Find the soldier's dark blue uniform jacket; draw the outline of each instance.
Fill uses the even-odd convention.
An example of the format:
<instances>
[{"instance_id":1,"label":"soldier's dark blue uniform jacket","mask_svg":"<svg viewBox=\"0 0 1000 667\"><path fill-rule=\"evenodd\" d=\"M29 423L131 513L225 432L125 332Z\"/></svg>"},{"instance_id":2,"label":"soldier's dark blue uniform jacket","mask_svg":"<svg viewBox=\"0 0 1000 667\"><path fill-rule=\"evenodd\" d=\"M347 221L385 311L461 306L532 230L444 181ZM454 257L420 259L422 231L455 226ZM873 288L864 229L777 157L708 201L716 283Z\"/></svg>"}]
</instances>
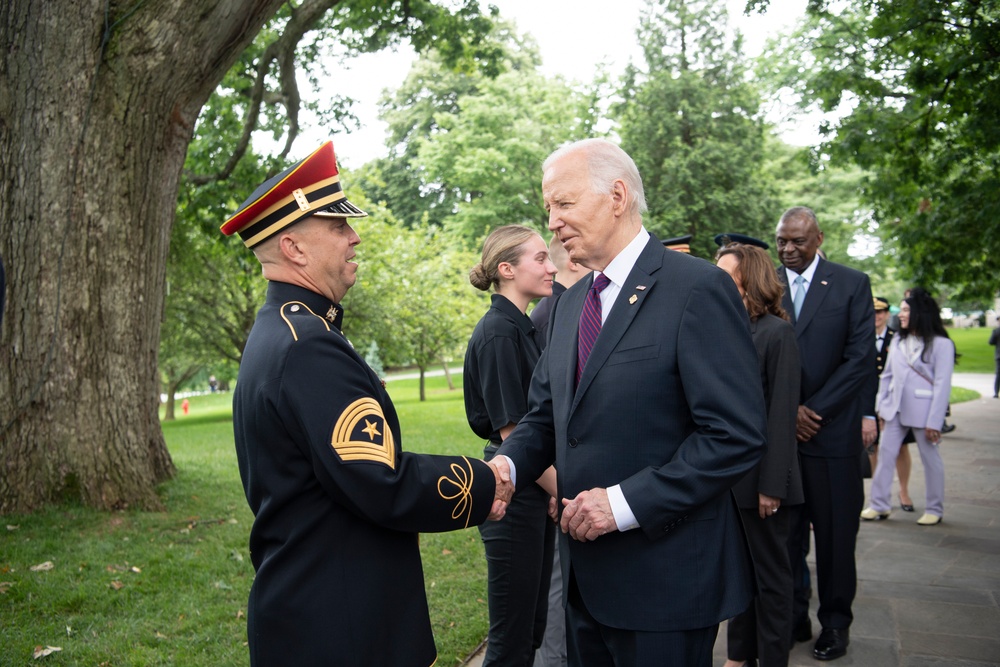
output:
<instances>
[{"instance_id":1,"label":"soldier's dark blue uniform jacket","mask_svg":"<svg viewBox=\"0 0 1000 667\"><path fill-rule=\"evenodd\" d=\"M317 293L292 285L272 281L245 348L234 397L234 425L241 478L255 519L250 538L251 559L257 572L247 609L251 665L341 665L428 666L436 661L418 545L418 532L448 531L484 522L494 499L495 476L483 462L459 457L410 454L401 451L398 418L381 382L340 331L341 308Z\"/></svg>"}]
</instances>

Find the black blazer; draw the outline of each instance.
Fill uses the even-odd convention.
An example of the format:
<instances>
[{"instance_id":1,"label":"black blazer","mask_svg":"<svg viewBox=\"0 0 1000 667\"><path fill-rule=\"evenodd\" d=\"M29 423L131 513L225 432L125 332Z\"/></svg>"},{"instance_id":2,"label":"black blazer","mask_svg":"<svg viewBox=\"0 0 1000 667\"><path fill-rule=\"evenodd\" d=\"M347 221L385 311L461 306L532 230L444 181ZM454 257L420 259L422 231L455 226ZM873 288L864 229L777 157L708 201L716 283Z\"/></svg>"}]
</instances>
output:
<instances>
[{"instance_id":1,"label":"black blazer","mask_svg":"<svg viewBox=\"0 0 1000 667\"><path fill-rule=\"evenodd\" d=\"M538 343L541 349L544 349L547 339L549 320L553 305L560 296L567 291L567 287L554 280L552 288L552 294L539 300L535 307L530 314L530 318L538 333Z\"/></svg>"},{"instance_id":2,"label":"black blazer","mask_svg":"<svg viewBox=\"0 0 1000 667\"><path fill-rule=\"evenodd\" d=\"M884 337L881 352L876 346L875 355L875 371L868 383L866 391L866 405L871 405L870 412L866 411L869 416L876 416L875 410L879 381L887 359L889 350L889 346L895 334L894 330L887 326Z\"/></svg>"},{"instance_id":3,"label":"black blazer","mask_svg":"<svg viewBox=\"0 0 1000 667\"><path fill-rule=\"evenodd\" d=\"M801 365L793 327L789 322L769 313L750 323L753 341L756 348L767 413L767 441L766 452L759 464L732 489L740 508L755 509L759 506L759 493L782 499L782 505L797 505L804 501L796 438L796 420L799 401Z\"/></svg>"},{"instance_id":4,"label":"black blazer","mask_svg":"<svg viewBox=\"0 0 1000 667\"><path fill-rule=\"evenodd\" d=\"M668 250L652 235L621 290L589 357L578 388L574 389L578 322L592 278L582 279L555 302L550 320L549 342L532 376L528 412L498 451L514 460L519 487L532 482L551 464L557 465L560 497L572 499L584 490L619 485L641 528L608 534L590 542L578 542L562 534L560 552L565 582L572 574L587 608L599 622L618 628L645 631L675 631L706 627L745 610L751 600L753 573L730 488L756 464L763 452L765 423L763 394L747 315L731 277L708 262Z\"/></svg>"},{"instance_id":5,"label":"black blazer","mask_svg":"<svg viewBox=\"0 0 1000 667\"><path fill-rule=\"evenodd\" d=\"M805 298L800 317L793 323L802 361L801 402L822 416L822 425L819 433L809 441L800 443L799 450L802 455L826 458L858 457L861 446L861 420L872 404L867 389L875 362L874 329L874 309L869 279L866 274L821 258ZM783 266L778 268L779 278L786 288L782 304L789 313L794 312Z\"/></svg>"}]
</instances>

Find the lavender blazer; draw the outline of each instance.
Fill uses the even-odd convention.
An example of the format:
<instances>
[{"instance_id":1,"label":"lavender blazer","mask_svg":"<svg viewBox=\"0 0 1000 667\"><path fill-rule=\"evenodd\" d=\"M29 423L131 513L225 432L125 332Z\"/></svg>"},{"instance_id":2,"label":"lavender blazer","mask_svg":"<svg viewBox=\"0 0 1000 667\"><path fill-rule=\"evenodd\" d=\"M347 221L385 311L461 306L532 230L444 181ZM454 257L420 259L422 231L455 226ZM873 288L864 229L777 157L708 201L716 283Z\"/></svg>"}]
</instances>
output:
<instances>
[{"instance_id":1,"label":"lavender blazer","mask_svg":"<svg viewBox=\"0 0 1000 667\"><path fill-rule=\"evenodd\" d=\"M939 336L934 338L931 348L913 359L906 359L904 339L897 335L891 342L887 361L880 380L877 402L877 414L888 422L898 414L901 425L939 430L944 422L949 401L955 354L954 344L950 339Z\"/></svg>"}]
</instances>

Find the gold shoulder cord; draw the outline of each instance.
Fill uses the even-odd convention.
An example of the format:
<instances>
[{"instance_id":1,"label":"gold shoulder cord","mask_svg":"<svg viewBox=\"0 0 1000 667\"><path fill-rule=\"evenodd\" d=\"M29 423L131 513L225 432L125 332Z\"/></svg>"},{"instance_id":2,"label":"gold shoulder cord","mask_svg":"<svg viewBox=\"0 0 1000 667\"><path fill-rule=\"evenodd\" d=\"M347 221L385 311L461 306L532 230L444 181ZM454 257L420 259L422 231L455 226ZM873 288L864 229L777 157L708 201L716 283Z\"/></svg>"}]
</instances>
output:
<instances>
[{"instance_id":1,"label":"gold shoulder cord","mask_svg":"<svg viewBox=\"0 0 1000 667\"><path fill-rule=\"evenodd\" d=\"M312 315L323 322L327 329L330 330L329 325L324 318L319 316L308 308L304 303L297 301L294 301L283 304L280 310L280 314L282 318L286 323L291 331L294 340L298 342L298 336L294 326L286 313L286 310L292 313L296 313L300 308L305 310Z\"/></svg>"}]
</instances>

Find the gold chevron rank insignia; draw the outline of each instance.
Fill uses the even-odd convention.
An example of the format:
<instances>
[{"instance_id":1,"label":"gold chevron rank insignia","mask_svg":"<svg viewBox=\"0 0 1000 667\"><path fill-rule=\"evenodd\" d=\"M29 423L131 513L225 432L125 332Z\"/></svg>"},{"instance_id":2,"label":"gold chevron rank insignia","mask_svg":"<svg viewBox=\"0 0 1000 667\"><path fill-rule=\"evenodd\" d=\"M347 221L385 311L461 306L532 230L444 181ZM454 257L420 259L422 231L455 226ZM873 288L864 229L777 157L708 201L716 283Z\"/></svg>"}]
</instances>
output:
<instances>
[{"instance_id":1,"label":"gold chevron rank insignia","mask_svg":"<svg viewBox=\"0 0 1000 667\"><path fill-rule=\"evenodd\" d=\"M395 466L395 452L394 441L391 431L387 426L380 405L374 399L366 397L356 400L346 408L339 418L333 430L331 445L340 458L345 461L368 461L385 464L393 470Z\"/></svg>"}]
</instances>

